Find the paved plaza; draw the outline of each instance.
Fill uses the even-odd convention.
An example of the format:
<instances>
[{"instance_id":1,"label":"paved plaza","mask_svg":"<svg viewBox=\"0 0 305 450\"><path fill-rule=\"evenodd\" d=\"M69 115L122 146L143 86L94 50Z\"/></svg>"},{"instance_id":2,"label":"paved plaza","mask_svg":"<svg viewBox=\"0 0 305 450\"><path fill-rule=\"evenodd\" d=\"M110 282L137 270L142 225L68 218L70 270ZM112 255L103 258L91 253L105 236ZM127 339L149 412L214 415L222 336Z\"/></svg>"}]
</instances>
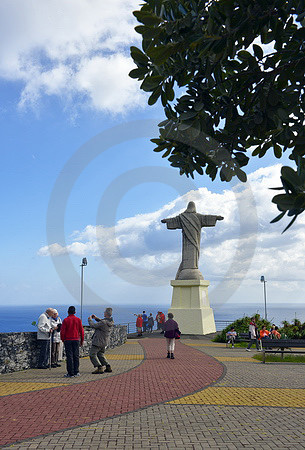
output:
<instances>
[{"instance_id":1,"label":"paved plaza","mask_svg":"<svg viewBox=\"0 0 305 450\"><path fill-rule=\"evenodd\" d=\"M90 360L86 358L81 359L81 378L64 379L65 364L60 368L49 370L30 370L0 375L0 446L18 449L107 449L243 449L305 449L305 364L260 363L252 358L256 351L248 352L241 348L226 348L225 344L213 343L209 338L193 339L182 339L176 343L175 360L166 359L165 339L156 332L153 337L129 340L122 346L108 351L107 356L113 369L112 373L93 375Z\"/></svg>"}]
</instances>

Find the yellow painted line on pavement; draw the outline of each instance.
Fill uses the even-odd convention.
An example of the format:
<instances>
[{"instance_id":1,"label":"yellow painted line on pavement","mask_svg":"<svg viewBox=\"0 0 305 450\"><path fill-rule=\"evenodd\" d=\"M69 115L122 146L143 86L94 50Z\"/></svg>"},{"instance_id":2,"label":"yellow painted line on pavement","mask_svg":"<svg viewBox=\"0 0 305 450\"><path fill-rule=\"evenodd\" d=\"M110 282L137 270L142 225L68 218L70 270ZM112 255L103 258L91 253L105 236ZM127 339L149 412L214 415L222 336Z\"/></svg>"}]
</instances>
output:
<instances>
[{"instance_id":1,"label":"yellow painted line on pavement","mask_svg":"<svg viewBox=\"0 0 305 450\"><path fill-rule=\"evenodd\" d=\"M255 388L231 387L210 387L195 394L168 402L170 404L178 404L183 405L190 404L213 405L248 406L265 406L282 407L305 408L305 389Z\"/></svg>"},{"instance_id":2,"label":"yellow painted line on pavement","mask_svg":"<svg viewBox=\"0 0 305 450\"><path fill-rule=\"evenodd\" d=\"M138 344L138 341L136 340L132 341L128 341L124 343L126 344L133 345L135 344Z\"/></svg>"},{"instance_id":3,"label":"yellow painted line on pavement","mask_svg":"<svg viewBox=\"0 0 305 450\"><path fill-rule=\"evenodd\" d=\"M142 355L135 355L117 354L106 354L106 358L110 360L140 360L144 359L144 356Z\"/></svg>"},{"instance_id":4,"label":"yellow painted line on pavement","mask_svg":"<svg viewBox=\"0 0 305 450\"><path fill-rule=\"evenodd\" d=\"M33 391L50 388L68 385L65 383L45 383L25 382L0 382L0 396L4 396L9 395L21 393Z\"/></svg>"}]
</instances>

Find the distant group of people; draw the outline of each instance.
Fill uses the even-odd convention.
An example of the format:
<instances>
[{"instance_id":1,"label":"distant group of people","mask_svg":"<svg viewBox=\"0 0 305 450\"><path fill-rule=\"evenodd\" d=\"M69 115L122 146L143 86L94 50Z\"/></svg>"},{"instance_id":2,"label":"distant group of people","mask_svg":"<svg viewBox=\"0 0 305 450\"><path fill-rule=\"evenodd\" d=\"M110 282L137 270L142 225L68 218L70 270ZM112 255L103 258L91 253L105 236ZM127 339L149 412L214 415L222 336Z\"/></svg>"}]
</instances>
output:
<instances>
[{"instance_id":1,"label":"distant group of people","mask_svg":"<svg viewBox=\"0 0 305 450\"><path fill-rule=\"evenodd\" d=\"M68 307L68 316L62 321L58 315L58 311L53 308L47 308L45 312L40 315L37 326L38 327L37 336L39 346L38 369L46 369L52 367L60 367L59 363L62 353L62 345L65 349L67 373L63 377L70 378L80 376L79 367L79 348L83 345L84 339L84 330L81 319L76 316L76 310L74 306ZM93 374L101 374L105 372L112 372L112 368L105 356L105 350L109 344L111 331L114 323L112 316L112 308L109 307L105 309L103 318L99 318L93 314L88 317L89 326L94 329L89 356L94 368ZM156 319L158 330L162 330L166 339L167 351L167 358L174 359L175 340L180 338L180 333L178 324L173 318L173 314L168 312L168 320L165 320L165 314L159 311L155 320L151 312L148 317L144 310L143 313L138 315L136 323L139 337L144 331L152 332L154 325Z\"/></svg>"},{"instance_id":2,"label":"distant group of people","mask_svg":"<svg viewBox=\"0 0 305 450\"><path fill-rule=\"evenodd\" d=\"M168 313L168 320L166 320L163 312L158 311L155 320L153 317L152 312L148 317L145 311L141 314L133 314L137 317L136 321L136 325L138 337L141 337L143 332L152 332L154 326L154 322L156 321L157 325L157 330L161 330L161 334L163 334L166 339L167 347L167 358L174 359L175 340L180 338L181 333L180 332L178 324L173 318L174 317L172 313Z\"/></svg>"},{"instance_id":3,"label":"distant group of people","mask_svg":"<svg viewBox=\"0 0 305 450\"><path fill-rule=\"evenodd\" d=\"M79 369L79 347L83 345L84 339L84 330L81 319L75 316L76 310L74 306L68 307L68 315L63 321L59 318L57 310L53 308L47 308L45 312L39 316L37 327L38 327L37 336L39 346L38 369L46 369L50 367L60 367L59 361L60 357L60 349L63 343L65 348L67 372L66 378L76 377L80 376ZM104 318L100 319L96 315L92 314L88 319L89 326L94 329L94 333L92 337L92 343L89 354L92 363L95 369L92 374L100 374L104 372L112 372L111 367L105 356L105 351L109 343L111 330L113 326L112 312L112 308L106 308L104 314Z\"/></svg>"},{"instance_id":4,"label":"distant group of people","mask_svg":"<svg viewBox=\"0 0 305 450\"><path fill-rule=\"evenodd\" d=\"M136 323L137 333L140 338L145 332L152 332L154 327L154 323L156 320L157 326L157 330L162 330L161 333L164 333L165 316L163 312L159 311L158 311L155 320L152 313L150 313L148 317L145 311L142 312L144 313L139 314L135 314L133 315L137 316Z\"/></svg>"},{"instance_id":5,"label":"distant group of people","mask_svg":"<svg viewBox=\"0 0 305 450\"><path fill-rule=\"evenodd\" d=\"M260 350L259 342L263 339L280 339L281 335L277 327L274 323L269 331L266 326L262 326L261 330L258 330L254 317L252 317L249 326L249 338L250 340L246 350L250 351L252 345L255 344L258 351ZM227 343L232 345L233 349L234 347L235 341L237 337L237 333L233 326L226 334Z\"/></svg>"}]
</instances>

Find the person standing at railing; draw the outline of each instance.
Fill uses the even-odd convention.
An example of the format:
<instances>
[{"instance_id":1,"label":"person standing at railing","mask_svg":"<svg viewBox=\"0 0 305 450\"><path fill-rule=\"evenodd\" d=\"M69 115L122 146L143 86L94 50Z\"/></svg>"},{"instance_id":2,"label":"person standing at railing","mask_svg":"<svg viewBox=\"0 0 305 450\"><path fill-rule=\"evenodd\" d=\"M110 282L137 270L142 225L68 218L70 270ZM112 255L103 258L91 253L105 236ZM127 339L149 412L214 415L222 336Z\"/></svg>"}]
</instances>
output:
<instances>
[{"instance_id":1,"label":"person standing at railing","mask_svg":"<svg viewBox=\"0 0 305 450\"><path fill-rule=\"evenodd\" d=\"M136 321L136 325L138 334L138 337L141 337L142 335L142 329L143 323L142 314L139 314Z\"/></svg>"},{"instance_id":2,"label":"person standing at railing","mask_svg":"<svg viewBox=\"0 0 305 450\"><path fill-rule=\"evenodd\" d=\"M142 318L143 323L142 328L143 326L143 332L146 332L147 330L148 322L148 318L145 311L143 311Z\"/></svg>"},{"instance_id":3,"label":"person standing at railing","mask_svg":"<svg viewBox=\"0 0 305 450\"><path fill-rule=\"evenodd\" d=\"M152 314L151 312L148 318L148 331L151 332L152 332L154 324L154 319Z\"/></svg>"}]
</instances>

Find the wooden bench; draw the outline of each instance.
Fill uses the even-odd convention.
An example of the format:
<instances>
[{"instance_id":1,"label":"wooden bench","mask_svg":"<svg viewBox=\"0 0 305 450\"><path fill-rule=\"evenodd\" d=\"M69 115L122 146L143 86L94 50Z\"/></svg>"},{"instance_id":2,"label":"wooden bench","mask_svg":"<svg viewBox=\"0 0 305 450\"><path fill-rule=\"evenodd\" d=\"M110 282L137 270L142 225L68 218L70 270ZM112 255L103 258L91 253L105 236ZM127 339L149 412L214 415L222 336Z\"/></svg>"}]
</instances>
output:
<instances>
[{"instance_id":1,"label":"wooden bench","mask_svg":"<svg viewBox=\"0 0 305 450\"><path fill-rule=\"evenodd\" d=\"M266 353L281 353L282 360L285 352L294 353L305 354L305 351L296 351L291 348L305 348L305 339L262 339L261 343L263 351L263 363L265 363L265 357Z\"/></svg>"}]
</instances>

